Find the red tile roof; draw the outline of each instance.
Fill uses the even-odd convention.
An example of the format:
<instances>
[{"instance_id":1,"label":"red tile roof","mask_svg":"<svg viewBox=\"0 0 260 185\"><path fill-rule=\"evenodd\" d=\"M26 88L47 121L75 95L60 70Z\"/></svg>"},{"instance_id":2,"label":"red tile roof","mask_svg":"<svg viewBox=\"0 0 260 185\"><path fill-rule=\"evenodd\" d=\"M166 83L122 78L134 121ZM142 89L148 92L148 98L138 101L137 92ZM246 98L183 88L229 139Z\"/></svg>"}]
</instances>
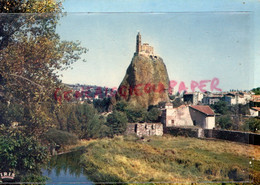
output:
<instances>
[{"instance_id":1,"label":"red tile roof","mask_svg":"<svg viewBox=\"0 0 260 185\"><path fill-rule=\"evenodd\" d=\"M208 116L214 116L215 114L213 110L208 106L206 105L207 106L203 105L195 105L193 106L189 106L192 108Z\"/></svg>"},{"instance_id":2,"label":"red tile roof","mask_svg":"<svg viewBox=\"0 0 260 185\"><path fill-rule=\"evenodd\" d=\"M260 111L260 107L251 107L251 109L258 111Z\"/></svg>"},{"instance_id":3,"label":"red tile roof","mask_svg":"<svg viewBox=\"0 0 260 185\"><path fill-rule=\"evenodd\" d=\"M260 102L260 95L253 95L251 99L251 101L256 102Z\"/></svg>"}]
</instances>

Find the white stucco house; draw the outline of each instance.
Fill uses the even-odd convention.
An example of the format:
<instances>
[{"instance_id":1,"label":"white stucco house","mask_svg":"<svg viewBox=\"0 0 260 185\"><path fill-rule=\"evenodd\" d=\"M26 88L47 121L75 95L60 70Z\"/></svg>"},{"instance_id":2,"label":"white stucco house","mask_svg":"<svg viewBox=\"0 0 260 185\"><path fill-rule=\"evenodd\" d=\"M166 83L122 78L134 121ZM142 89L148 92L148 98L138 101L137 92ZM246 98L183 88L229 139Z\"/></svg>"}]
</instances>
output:
<instances>
[{"instance_id":1,"label":"white stucco house","mask_svg":"<svg viewBox=\"0 0 260 185\"><path fill-rule=\"evenodd\" d=\"M186 105L182 105L174 109L171 103L166 103L165 108L163 111L162 118L162 123L163 123L165 127L169 127L188 126L197 126L206 129L213 129L215 126L215 114L214 112L209 106L205 105L194 105L190 106Z\"/></svg>"}]
</instances>

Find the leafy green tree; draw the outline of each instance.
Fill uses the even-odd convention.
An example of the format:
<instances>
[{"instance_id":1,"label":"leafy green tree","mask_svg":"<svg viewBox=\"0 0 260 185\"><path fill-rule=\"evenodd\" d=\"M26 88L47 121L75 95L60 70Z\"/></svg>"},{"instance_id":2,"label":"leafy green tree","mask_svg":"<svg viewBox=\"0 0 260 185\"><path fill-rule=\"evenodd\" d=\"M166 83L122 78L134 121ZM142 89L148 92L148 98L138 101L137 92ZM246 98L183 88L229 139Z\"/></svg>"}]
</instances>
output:
<instances>
[{"instance_id":1,"label":"leafy green tree","mask_svg":"<svg viewBox=\"0 0 260 185\"><path fill-rule=\"evenodd\" d=\"M94 106L98 111L99 112L107 112L111 103L111 98L106 98L102 99L103 100L99 99L93 100L93 104Z\"/></svg>"},{"instance_id":2,"label":"leafy green tree","mask_svg":"<svg viewBox=\"0 0 260 185\"><path fill-rule=\"evenodd\" d=\"M77 118L75 109L72 109L72 110L69 114L67 121L67 131L70 132L76 133L80 133L81 129L80 128L80 124L78 118Z\"/></svg>"},{"instance_id":3,"label":"leafy green tree","mask_svg":"<svg viewBox=\"0 0 260 185\"><path fill-rule=\"evenodd\" d=\"M216 102L214 105L210 106L214 109L215 113L218 113L224 115L229 113L229 110L227 102L223 101L220 101Z\"/></svg>"},{"instance_id":4,"label":"leafy green tree","mask_svg":"<svg viewBox=\"0 0 260 185\"><path fill-rule=\"evenodd\" d=\"M62 147L66 145L70 145L75 144L78 142L78 137L75 135L68 132L59 130L57 129L52 128L47 131L47 132L42 135L41 139L45 141L47 141L47 143L52 145L53 146L58 146Z\"/></svg>"},{"instance_id":5,"label":"leafy green tree","mask_svg":"<svg viewBox=\"0 0 260 185\"><path fill-rule=\"evenodd\" d=\"M5 127L1 127L0 145L0 152L1 168L14 169L21 179L17 180L44 180L41 178L37 178L41 170L41 165L47 158L47 154L46 149L39 144L38 137L47 130L48 127L54 127L58 120L55 113L63 109L63 105L56 104L53 95L56 88L63 87L56 73L60 70L65 70L78 60L87 51L86 48L81 47L79 42L62 41L56 31L56 26L59 19L62 15L62 3L58 0L0 0L0 90L1 94L0 101L2 107L5 107L5 112L1 111L1 120L0 125L4 125L8 126L14 121L21 123L22 127L15 131L10 131Z\"/></svg>"},{"instance_id":6,"label":"leafy green tree","mask_svg":"<svg viewBox=\"0 0 260 185\"><path fill-rule=\"evenodd\" d=\"M111 136L110 128L106 125L105 126L106 119L102 116L99 115L96 109L92 105L85 103L83 104L65 104L62 106L66 109L61 110L56 113L57 119L56 127L61 130L68 131L75 134L80 138L86 138L84 139L95 138L99 138L104 137Z\"/></svg>"},{"instance_id":7,"label":"leafy green tree","mask_svg":"<svg viewBox=\"0 0 260 185\"><path fill-rule=\"evenodd\" d=\"M59 36L55 31L57 22L61 16L62 5L60 1L50 0L43 0L39 1L33 0L20 0L16 1L6 0L2 0L0 4L1 13L18 13L16 14L2 14L0 18L0 90L5 96L0 100L4 103L17 103L24 106L24 118L23 123L27 128L28 134L35 135L40 135L44 130L52 125L53 117L47 113L50 109L46 111L46 107L42 106L44 104L52 104L51 109L55 111L59 106L55 106L55 101L53 95L55 89L62 86L58 78L57 71L66 69L79 59L81 55L87 51L86 48L81 47L79 42L62 41ZM40 14L18 14L20 13L42 13Z\"/></svg>"},{"instance_id":8,"label":"leafy green tree","mask_svg":"<svg viewBox=\"0 0 260 185\"><path fill-rule=\"evenodd\" d=\"M256 94L254 95L260 95L260 87L258 87L251 90Z\"/></svg>"},{"instance_id":9,"label":"leafy green tree","mask_svg":"<svg viewBox=\"0 0 260 185\"><path fill-rule=\"evenodd\" d=\"M246 105L239 104L239 114L245 115L249 115L250 113L249 108L249 104L244 104Z\"/></svg>"},{"instance_id":10,"label":"leafy green tree","mask_svg":"<svg viewBox=\"0 0 260 185\"><path fill-rule=\"evenodd\" d=\"M0 157L1 161L0 170L2 172L15 172L16 176L16 181L21 181L25 177L31 175L37 176L36 181L40 180L44 180L41 175L41 168L43 163L47 161L48 158L46 148L40 145L38 141L36 141L33 137L29 137L25 136L16 130L10 130L7 135L0 135Z\"/></svg>"},{"instance_id":11,"label":"leafy green tree","mask_svg":"<svg viewBox=\"0 0 260 185\"><path fill-rule=\"evenodd\" d=\"M10 105L3 103L0 100L0 124L4 124L6 126L11 126L11 123L16 122L21 122L23 120L24 112L24 107L22 105L18 104L10 104Z\"/></svg>"},{"instance_id":12,"label":"leafy green tree","mask_svg":"<svg viewBox=\"0 0 260 185\"><path fill-rule=\"evenodd\" d=\"M113 135L123 134L125 132L127 125L127 117L125 113L117 111L112 112L114 113L108 115L107 120L107 126L110 127Z\"/></svg>"},{"instance_id":13,"label":"leafy green tree","mask_svg":"<svg viewBox=\"0 0 260 185\"><path fill-rule=\"evenodd\" d=\"M9 42L16 42L16 39L22 36L26 36L31 35L35 36L42 35L46 36L53 33L55 30L57 21L58 21L61 15L62 5L61 1L49 0L0 0L0 13L7 13L0 16L0 50L8 46ZM34 13L29 15L25 13ZM13 14L7 14L11 12ZM41 14L34 14L39 13Z\"/></svg>"},{"instance_id":14,"label":"leafy green tree","mask_svg":"<svg viewBox=\"0 0 260 185\"><path fill-rule=\"evenodd\" d=\"M145 122L147 117L147 111L146 109L142 107L138 107L130 105L128 105L125 110L125 112L127 116L128 121L131 123Z\"/></svg>"},{"instance_id":15,"label":"leafy green tree","mask_svg":"<svg viewBox=\"0 0 260 185\"><path fill-rule=\"evenodd\" d=\"M216 122L218 126L219 125L222 129L231 129L232 127L233 122L232 121L231 117L228 115L223 115L221 116L216 118Z\"/></svg>"},{"instance_id":16,"label":"leafy green tree","mask_svg":"<svg viewBox=\"0 0 260 185\"><path fill-rule=\"evenodd\" d=\"M121 100L122 101L118 101L114 107L113 110L124 112L125 112L128 105L129 104L125 101Z\"/></svg>"},{"instance_id":17,"label":"leafy green tree","mask_svg":"<svg viewBox=\"0 0 260 185\"><path fill-rule=\"evenodd\" d=\"M251 118L247 119L244 123L244 129L248 131L255 132L259 132L260 128L260 119L258 118Z\"/></svg>"},{"instance_id":18,"label":"leafy green tree","mask_svg":"<svg viewBox=\"0 0 260 185\"><path fill-rule=\"evenodd\" d=\"M159 121L159 117L161 114L161 112L158 108L154 107L150 109L147 114L147 122L158 122Z\"/></svg>"}]
</instances>

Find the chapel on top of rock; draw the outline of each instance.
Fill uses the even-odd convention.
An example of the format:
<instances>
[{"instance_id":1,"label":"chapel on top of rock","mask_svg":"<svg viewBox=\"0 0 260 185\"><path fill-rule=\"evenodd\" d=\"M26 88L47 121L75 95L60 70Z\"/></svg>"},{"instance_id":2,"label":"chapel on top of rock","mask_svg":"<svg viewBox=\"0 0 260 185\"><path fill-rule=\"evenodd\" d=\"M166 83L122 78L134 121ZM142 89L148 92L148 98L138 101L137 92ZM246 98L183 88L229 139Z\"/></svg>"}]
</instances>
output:
<instances>
[{"instance_id":1,"label":"chapel on top of rock","mask_svg":"<svg viewBox=\"0 0 260 185\"><path fill-rule=\"evenodd\" d=\"M136 38L136 51L135 55L142 55L147 56L153 58L157 58L157 57L154 53L154 48L147 43L143 43L142 45L141 39L141 35L139 31Z\"/></svg>"}]
</instances>

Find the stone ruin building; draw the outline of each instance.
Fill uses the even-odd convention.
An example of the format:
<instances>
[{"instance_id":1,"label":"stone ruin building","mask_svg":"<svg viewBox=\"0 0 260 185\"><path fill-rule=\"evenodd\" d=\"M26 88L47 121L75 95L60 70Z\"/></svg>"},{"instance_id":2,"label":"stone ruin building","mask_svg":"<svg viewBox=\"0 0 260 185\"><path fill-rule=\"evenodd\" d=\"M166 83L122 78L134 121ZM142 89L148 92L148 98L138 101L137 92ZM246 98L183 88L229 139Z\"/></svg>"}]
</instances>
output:
<instances>
[{"instance_id":1,"label":"stone ruin building","mask_svg":"<svg viewBox=\"0 0 260 185\"><path fill-rule=\"evenodd\" d=\"M128 126L126 132L127 135L131 134L135 134L140 137L145 136L162 136L163 134L163 124L159 123L128 123Z\"/></svg>"}]
</instances>

